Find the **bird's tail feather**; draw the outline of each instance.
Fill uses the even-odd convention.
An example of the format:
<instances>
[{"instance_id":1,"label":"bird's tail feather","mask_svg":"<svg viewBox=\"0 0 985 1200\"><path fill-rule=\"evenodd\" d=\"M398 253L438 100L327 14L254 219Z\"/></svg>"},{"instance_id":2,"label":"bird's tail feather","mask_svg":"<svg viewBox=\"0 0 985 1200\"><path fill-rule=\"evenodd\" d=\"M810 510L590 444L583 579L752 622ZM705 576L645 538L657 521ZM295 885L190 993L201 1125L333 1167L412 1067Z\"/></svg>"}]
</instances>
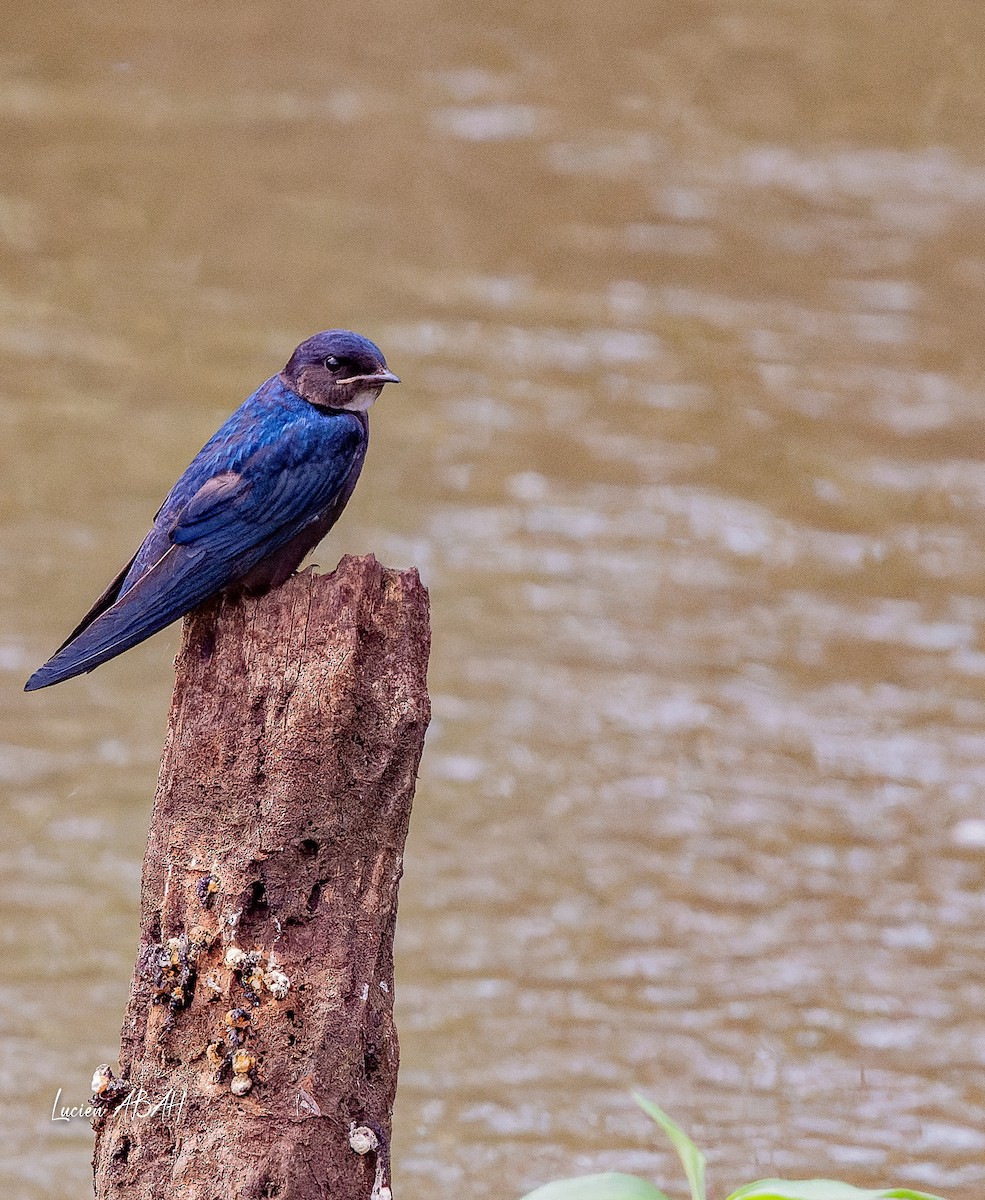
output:
<instances>
[{"instance_id":1,"label":"bird's tail feather","mask_svg":"<svg viewBox=\"0 0 985 1200\"><path fill-rule=\"evenodd\" d=\"M172 546L160 561L122 596L82 625L78 633L59 649L27 682L24 691L35 691L89 671L158 632L194 607L217 589L213 572L201 569L201 552L184 547L179 555Z\"/></svg>"}]
</instances>

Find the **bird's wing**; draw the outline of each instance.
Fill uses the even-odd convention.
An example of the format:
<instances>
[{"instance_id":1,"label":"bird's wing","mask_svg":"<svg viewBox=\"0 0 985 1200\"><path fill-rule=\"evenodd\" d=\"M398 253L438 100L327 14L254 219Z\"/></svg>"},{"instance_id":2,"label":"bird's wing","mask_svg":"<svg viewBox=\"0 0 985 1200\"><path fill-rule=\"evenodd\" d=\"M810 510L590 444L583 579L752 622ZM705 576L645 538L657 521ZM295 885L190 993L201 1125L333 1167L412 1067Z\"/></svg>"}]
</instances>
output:
<instances>
[{"instance_id":1,"label":"bird's wing","mask_svg":"<svg viewBox=\"0 0 985 1200\"><path fill-rule=\"evenodd\" d=\"M167 499L134 562L147 564L133 580L129 568L114 581L80 625L73 637L28 681L27 690L34 690L86 672L152 635L243 575L287 542L328 507L345 484L350 471L365 445L365 431L357 417L341 413L338 418L320 419L316 424L300 421L279 429L277 438L256 446L232 468L209 475L195 488L181 485L202 465L197 458Z\"/></svg>"},{"instance_id":2,"label":"bird's wing","mask_svg":"<svg viewBox=\"0 0 985 1200\"><path fill-rule=\"evenodd\" d=\"M136 555L130 561L119 573L95 602L89 611L56 651L56 654L76 639L95 619L109 608L117 600L123 584L136 559Z\"/></svg>"}]
</instances>

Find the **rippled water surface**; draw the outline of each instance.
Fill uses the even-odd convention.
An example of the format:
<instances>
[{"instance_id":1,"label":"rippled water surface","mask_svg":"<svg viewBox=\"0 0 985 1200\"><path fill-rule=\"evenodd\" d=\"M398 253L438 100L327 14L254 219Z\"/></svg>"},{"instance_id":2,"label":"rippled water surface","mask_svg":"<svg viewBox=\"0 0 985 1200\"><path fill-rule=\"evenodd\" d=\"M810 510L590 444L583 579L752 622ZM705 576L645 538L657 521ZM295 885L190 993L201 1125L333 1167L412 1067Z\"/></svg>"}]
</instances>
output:
<instances>
[{"instance_id":1,"label":"rippled water surface","mask_svg":"<svg viewBox=\"0 0 985 1200\"><path fill-rule=\"evenodd\" d=\"M432 592L434 708L402 888L397 968L403 1062L394 1133L398 1200L508 1197L557 1175L610 1168L642 1172L673 1191L681 1174L627 1096L641 1086L708 1147L714 1194L761 1175L837 1175L862 1185L905 1183L972 1200L985 1188L985 466L983 451L985 29L978 4L847 0L456 6L95 3L6 7L0 65L0 552L3 836L0 840L0 1165L5 1195L35 1200L88 1194L89 1125L51 1121L52 1102L82 1103L94 1065L114 1056L135 946L139 868L171 687L174 629L83 680L25 698L19 688L128 557L169 485L220 420L315 328L349 325L379 340L404 384L376 407L367 469L344 519L315 557L328 568L346 551L419 566Z\"/></svg>"}]
</instances>

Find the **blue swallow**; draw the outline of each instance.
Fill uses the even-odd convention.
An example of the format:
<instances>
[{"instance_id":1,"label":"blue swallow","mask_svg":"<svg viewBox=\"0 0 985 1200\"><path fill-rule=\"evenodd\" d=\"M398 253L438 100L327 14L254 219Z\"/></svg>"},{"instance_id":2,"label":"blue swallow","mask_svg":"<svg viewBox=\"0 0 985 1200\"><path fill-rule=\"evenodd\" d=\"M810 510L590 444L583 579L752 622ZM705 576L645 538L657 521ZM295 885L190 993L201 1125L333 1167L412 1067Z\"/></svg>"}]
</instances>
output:
<instances>
[{"instance_id":1,"label":"blue swallow","mask_svg":"<svg viewBox=\"0 0 985 1200\"><path fill-rule=\"evenodd\" d=\"M333 330L316 334L299 345L284 368L252 394L205 445L169 493L135 556L105 591L58 651L26 682L25 691L37 690L89 671L138 644L219 592L260 594L283 583L336 522L354 490L368 446L368 410L386 383L399 383L376 345L351 331Z\"/></svg>"}]
</instances>

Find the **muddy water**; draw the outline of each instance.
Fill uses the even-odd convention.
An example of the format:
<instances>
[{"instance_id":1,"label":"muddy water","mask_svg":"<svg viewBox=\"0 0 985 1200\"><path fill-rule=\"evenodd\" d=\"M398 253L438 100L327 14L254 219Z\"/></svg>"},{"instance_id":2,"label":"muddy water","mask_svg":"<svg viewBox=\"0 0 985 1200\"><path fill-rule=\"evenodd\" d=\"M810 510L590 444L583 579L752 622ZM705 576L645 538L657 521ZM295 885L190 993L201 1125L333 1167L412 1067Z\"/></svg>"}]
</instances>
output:
<instances>
[{"instance_id":1,"label":"muddy water","mask_svg":"<svg viewBox=\"0 0 985 1200\"><path fill-rule=\"evenodd\" d=\"M418 564L433 593L435 719L423 768L402 895L397 985L404 1062L396 1123L396 1185L403 1200L509 1197L558 1174L609 1168L639 1171L678 1191L680 1173L627 1097L642 1086L709 1149L713 1193L761 1175L837 1175L868 1186L893 1180L972 1200L985 1186L985 468L982 451L985 171L981 12L973 3L737 3L345 7L330 14L300 4L113 6L6 6L0 76L0 376L3 838L0 844L0 1151L6 1194L33 1199L87 1194L89 1132L85 1121L52 1122L52 1105L84 1102L93 1065L114 1056L134 947L139 866L170 688L174 630L85 679L27 698L19 687L129 555L168 485L224 415L314 328L346 324L377 338L405 383L376 409L371 453L357 496L317 560L371 550L393 565Z\"/></svg>"}]
</instances>

